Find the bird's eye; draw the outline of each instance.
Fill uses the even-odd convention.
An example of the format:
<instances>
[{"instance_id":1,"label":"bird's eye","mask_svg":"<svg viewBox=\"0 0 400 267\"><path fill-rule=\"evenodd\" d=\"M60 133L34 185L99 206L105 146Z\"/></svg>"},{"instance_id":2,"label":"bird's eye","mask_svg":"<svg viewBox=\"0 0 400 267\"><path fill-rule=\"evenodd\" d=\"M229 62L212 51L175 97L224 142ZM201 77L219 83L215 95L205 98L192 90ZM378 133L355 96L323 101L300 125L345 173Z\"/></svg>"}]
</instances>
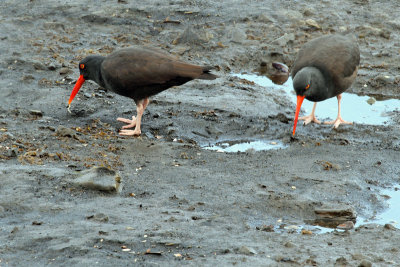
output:
<instances>
[{"instance_id":1,"label":"bird's eye","mask_svg":"<svg viewBox=\"0 0 400 267\"><path fill-rule=\"evenodd\" d=\"M80 63L79 68L83 70L85 67L85 65L83 64L81 64Z\"/></svg>"},{"instance_id":2,"label":"bird's eye","mask_svg":"<svg viewBox=\"0 0 400 267\"><path fill-rule=\"evenodd\" d=\"M305 90L309 89L310 85L311 84L307 84L307 87L306 85Z\"/></svg>"}]
</instances>

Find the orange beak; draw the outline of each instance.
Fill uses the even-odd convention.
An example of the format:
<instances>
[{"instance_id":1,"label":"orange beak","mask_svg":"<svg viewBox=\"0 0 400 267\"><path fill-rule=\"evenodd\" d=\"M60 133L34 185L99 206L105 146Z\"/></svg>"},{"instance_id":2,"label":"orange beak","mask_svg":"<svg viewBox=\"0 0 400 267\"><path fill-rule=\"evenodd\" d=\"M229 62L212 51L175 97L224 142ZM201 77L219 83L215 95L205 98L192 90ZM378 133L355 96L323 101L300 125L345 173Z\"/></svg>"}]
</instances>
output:
<instances>
[{"instance_id":1,"label":"orange beak","mask_svg":"<svg viewBox=\"0 0 400 267\"><path fill-rule=\"evenodd\" d=\"M78 92L82 85L85 81L85 78L84 80L83 75L80 75L79 78L76 83L71 93L68 103L69 106L70 104Z\"/></svg>"},{"instance_id":2,"label":"orange beak","mask_svg":"<svg viewBox=\"0 0 400 267\"><path fill-rule=\"evenodd\" d=\"M295 135L296 125L297 127L298 118L301 107L302 104L304 99L305 99L305 96L303 96L297 95L297 103L295 117L293 131L293 136Z\"/></svg>"}]
</instances>

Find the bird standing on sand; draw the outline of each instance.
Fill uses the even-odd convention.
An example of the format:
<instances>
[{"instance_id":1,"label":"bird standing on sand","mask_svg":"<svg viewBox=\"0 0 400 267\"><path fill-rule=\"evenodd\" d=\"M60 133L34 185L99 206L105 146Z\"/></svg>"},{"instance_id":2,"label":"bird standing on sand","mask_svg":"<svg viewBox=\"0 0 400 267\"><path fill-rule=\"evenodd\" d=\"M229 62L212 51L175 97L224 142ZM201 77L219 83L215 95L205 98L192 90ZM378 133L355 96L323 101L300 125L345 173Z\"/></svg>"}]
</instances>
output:
<instances>
[{"instance_id":1,"label":"bird standing on sand","mask_svg":"<svg viewBox=\"0 0 400 267\"><path fill-rule=\"evenodd\" d=\"M297 104L294 123L293 134L294 136L298 119L303 120L305 125L311 122L320 123L320 121L316 119L315 114L316 102L314 105L311 114L308 116L298 118L301 106L305 97L308 101L318 102L336 96L338 100L338 114L336 120L327 122L324 124L333 124L335 129L341 124L352 124L352 122L344 121L341 116L340 109L341 95L345 90L349 88L356 78L358 67L360 60L360 52L356 41L354 37L345 35L335 34L320 37L310 41L303 46L299 51L292 69L293 86L297 95Z\"/></svg>"},{"instance_id":2,"label":"bird standing on sand","mask_svg":"<svg viewBox=\"0 0 400 267\"><path fill-rule=\"evenodd\" d=\"M149 97L157 94L171 87L181 85L194 79L199 79L212 80L218 77L210 73L211 67L205 67L194 65L181 61L174 57L163 53L156 49L135 47L118 50L105 57L101 56L89 56L83 59L79 64L80 75L74 87L68 102L68 108L81 87L85 80L90 80L94 81L99 85L120 95L131 98L135 101L137 108L137 117L132 116L132 120L123 118L117 118L117 120L129 124L122 127L119 135L128 135L139 136L141 133L141 120L143 113L149 102ZM136 127L134 130L125 130L125 129Z\"/></svg>"}]
</instances>

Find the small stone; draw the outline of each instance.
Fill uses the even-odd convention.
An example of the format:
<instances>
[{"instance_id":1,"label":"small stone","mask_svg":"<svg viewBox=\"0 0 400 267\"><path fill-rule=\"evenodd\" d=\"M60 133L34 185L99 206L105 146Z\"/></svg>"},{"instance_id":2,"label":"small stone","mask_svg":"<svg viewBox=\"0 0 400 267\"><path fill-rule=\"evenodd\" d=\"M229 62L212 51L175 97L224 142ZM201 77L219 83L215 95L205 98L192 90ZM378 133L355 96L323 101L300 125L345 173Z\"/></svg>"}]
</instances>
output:
<instances>
[{"instance_id":1,"label":"small stone","mask_svg":"<svg viewBox=\"0 0 400 267\"><path fill-rule=\"evenodd\" d=\"M346 258L342 257L339 258L338 257L334 265L335 266L348 266L348 262Z\"/></svg>"},{"instance_id":2,"label":"small stone","mask_svg":"<svg viewBox=\"0 0 400 267\"><path fill-rule=\"evenodd\" d=\"M366 260L362 260L360 264L359 263L358 267L372 267L372 263L371 262Z\"/></svg>"},{"instance_id":3,"label":"small stone","mask_svg":"<svg viewBox=\"0 0 400 267\"><path fill-rule=\"evenodd\" d=\"M188 27L187 27L177 39L173 41L173 43L174 45L179 44L195 44L204 43L204 39L203 41L198 34L194 32L192 28Z\"/></svg>"},{"instance_id":4,"label":"small stone","mask_svg":"<svg viewBox=\"0 0 400 267\"><path fill-rule=\"evenodd\" d=\"M60 69L59 72L60 75L63 75L71 73L71 70L69 69L70 68L64 67Z\"/></svg>"},{"instance_id":5,"label":"small stone","mask_svg":"<svg viewBox=\"0 0 400 267\"><path fill-rule=\"evenodd\" d=\"M87 220L91 220L99 222L107 222L109 221L109 217L106 215L102 213L98 213L96 214L87 216L86 218Z\"/></svg>"},{"instance_id":6,"label":"small stone","mask_svg":"<svg viewBox=\"0 0 400 267\"><path fill-rule=\"evenodd\" d=\"M39 110L31 110L28 112L32 115L38 116L41 117L43 116L43 112Z\"/></svg>"},{"instance_id":7,"label":"small stone","mask_svg":"<svg viewBox=\"0 0 400 267\"><path fill-rule=\"evenodd\" d=\"M371 97L366 101L369 105L373 105L376 101L377 100L373 97Z\"/></svg>"},{"instance_id":8,"label":"small stone","mask_svg":"<svg viewBox=\"0 0 400 267\"><path fill-rule=\"evenodd\" d=\"M55 69L56 71L56 66L52 63L51 62L48 66L48 70L54 71Z\"/></svg>"},{"instance_id":9,"label":"small stone","mask_svg":"<svg viewBox=\"0 0 400 267\"><path fill-rule=\"evenodd\" d=\"M47 68L40 62L36 61L35 60L32 64L35 70L44 70Z\"/></svg>"},{"instance_id":10,"label":"small stone","mask_svg":"<svg viewBox=\"0 0 400 267\"><path fill-rule=\"evenodd\" d=\"M395 78L394 76L384 75L380 75L376 77L375 78L374 80L378 83L384 85L389 84L393 84L395 82Z\"/></svg>"},{"instance_id":11,"label":"small stone","mask_svg":"<svg viewBox=\"0 0 400 267\"><path fill-rule=\"evenodd\" d=\"M247 38L247 36L244 30L239 29L235 28L232 28L230 32L228 34L228 38L229 38L231 42L238 43L243 43Z\"/></svg>"},{"instance_id":12,"label":"small stone","mask_svg":"<svg viewBox=\"0 0 400 267\"><path fill-rule=\"evenodd\" d=\"M281 46L286 46L289 42L293 42L295 40L295 36L294 33L285 33L284 35L278 38L273 41L272 40L272 44L275 44Z\"/></svg>"},{"instance_id":13,"label":"small stone","mask_svg":"<svg viewBox=\"0 0 400 267\"><path fill-rule=\"evenodd\" d=\"M391 224L388 223L384 225L384 229L389 230L396 230L396 227L395 227Z\"/></svg>"},{"instance_id":14,"label":"small stone","mask_svg":"<svg viewBox=\"0 0 400 267\"><path fill-rule=\"evenodd\" d=\"M103 167L93 167L92 169L85 171L77 178L73 182L74 185L77 186L94 190L102 191L112 193L120 193L122 189L121 181L121 177L116 171Z\"/></svg>"},{"instance_id":15,"label":"small stone","mask_svg":"<svg viewBox=\"0 0 400 267\"><path fill-rule=\"evenodd\" d=\"M23 75L21 79L23 81L30 81L34 80L34 79L33 75L29 74L25 75Z\"/></svg>"},{"instance_id":16,"label":"small stone","mask_svg":"<svg viewBox=\"0 0 400 267\"><path fill-rule=\"evenodd\" d=\"M250 255L254 255L258 253L252 248L250 248L246 246L243 246L239 248L238 251L239 254Z\"/></svg>"},{"instance_id":17,"label":"small stone","mask_svg":"<svg viewBox=\"0 0 400 267\"><path fill-rule=\"evenodd\" d=\"M317 29L321 29L320 25L314 20L312 19L308 19L305 21L306 25L307 25L313 28Z\"/></svg>"},{"instance_id":18,"label":"small stone","mask_svg":"<svg viewBox=\"0 0 400 267\"><path fill-rule=\"evenodd\" d=\"M289 241L285 243L284 246L288 248L292 248L295 247L294 243L293 243Z\"/></svg>"},{"instance_id":19,"label":"small stone","mask_svg":"<svg viewBox=\"0 0 400 267\"><path fill-rule=\"evenodd\" d=\"M17 157L17 150L15 148L11 148L13 149L8 150L6 154L6 156L10 158L14 158Z\"/></svg>"},{"instance_id":20,"label":"small stone","mask_svg":"<svg viewBox=\"0 0 400 267\"><path fill-rule=\"evenodd\" d=\"M57 129L55 134L60 137L67 137L76 138L76 131L74 130L61 125L57 127Z\"/></svg>"},{"instance_id":21,"label":"small stone","mask_svg":"<svg viewBox=\"0 0 400 267\"><path fill-rule=\"evenodd\" d=\"M91 94L86 92L85 94L84 92L84 96L87 98L91 98L93 96Z\"/></svg>"}]
</instances>

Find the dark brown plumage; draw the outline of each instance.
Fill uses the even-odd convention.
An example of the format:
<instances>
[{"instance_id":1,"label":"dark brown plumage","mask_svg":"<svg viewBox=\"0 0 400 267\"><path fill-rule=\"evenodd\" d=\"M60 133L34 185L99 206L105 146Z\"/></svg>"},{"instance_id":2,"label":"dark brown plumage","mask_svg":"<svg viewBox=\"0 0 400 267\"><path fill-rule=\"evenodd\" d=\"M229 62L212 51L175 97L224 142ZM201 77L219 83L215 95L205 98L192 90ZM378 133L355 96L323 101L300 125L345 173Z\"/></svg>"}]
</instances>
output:
<instances>
[{"instance_id":1,"label":"dark brown plumage","mask_svg":"<svg viewBox=\"0 0 400 267\"><path fill-rule=\"evenodd\" d=\"M135 131L127 130L121 130L119 134L126 135L140 135L141 131L140 126L142 114L149 102L148 98L161 92L173 86L181 85L194 79L202 79L211 80L218 77L210 73L211 68L194 65L182 61L172 56L155 49L139 47L132 47L119 50L106 57L98 56L88 56L79 63L80 77L74 88L69 101L69 105L85 80L92 80L101 86L116 93L133 99L137 106L137 118L133 117L132 120L118 118L118 120L129 124L122 129L135 127Z\"/></svg>"},{"instance_id":2,"label":"dark brown plumage","mask_svg":"<svg viewBox=\"0 0 400 267\"><path fill-rule=\"evenodd\" d=\"M360 52L356 41L353 36L336 34L334 35L323 36L310 41L301 48L294 63L292 70L293 85L298 97L293 134L294 136L299 111L304 98L311 101L317 102L325 100L332 97L337 96L338 100L338 116L336 120L332 122L324 122L327 124L334 124L335 129L342 123L350 123L343 120L340 115L340 104L341 94L350 87L356 78L358 67L360 60ZM315 102L311 115L299 118L307 124L312 121L317 123L321 123L314 116L316 104Z\"/></svg>"}]
</instances>

